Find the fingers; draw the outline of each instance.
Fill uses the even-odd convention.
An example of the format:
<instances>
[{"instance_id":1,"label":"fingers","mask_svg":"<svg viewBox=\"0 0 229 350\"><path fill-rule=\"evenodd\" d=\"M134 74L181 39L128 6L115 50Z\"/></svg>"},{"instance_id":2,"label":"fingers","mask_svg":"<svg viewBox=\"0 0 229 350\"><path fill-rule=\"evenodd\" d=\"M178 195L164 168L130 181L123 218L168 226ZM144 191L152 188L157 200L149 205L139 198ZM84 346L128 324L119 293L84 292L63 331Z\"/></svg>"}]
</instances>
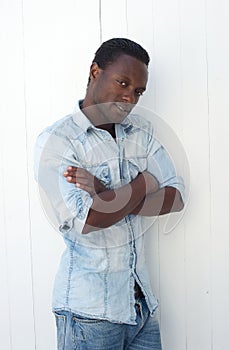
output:
<instances>
[{"instance_id":1,"label":"fingers","mask_svg":"<svg viewBox=\"0 0 229 350\"><path fill-rule=\"evenodd\" d=\"M74 177L75 179L76 175L77 169L76 167L68 167L66 171L63 172L63 176L67 178Z\"/></svg>"},{"instance_id":2,"label":"fingers","mask_svg":"<svg viewBox=\"0 0 229 350\"><path fill-rule=\"evenodd\" d=\"M76 177L76 173L77 175L77 177L85 177L92 178L93 176L92 174L85 169L84 168L72 167L73 166L67 168L67 170L62 174L66 177L68 176L72 177Z\"/></svg>"},{"instance_id":3,"label":"fingers","mask_svg":"<svg viewBox=\"0 0 229 350\"><path fill-rule=\"evenodd\" d=\"M99 181L96 177L86 170L85 169L71 166L70 165L64 173L63 171L63 176L65 177L68 182L73 184L78 188L82 189L88 192L92 195L97 194L106 190L106 188L103 183Z\"/></svg>"},{"instance_id":4,"label":"fingers","mask_svg":"<svg viewBox=\"0 0 229 350\"><path fill-rule=\"evenodd\" d=\"M67 170L68 171L63 172L63 176L65 177L68 182L73 183L75 184L76 182L76 177L74 173Z\"/></svg>"}]
</instances>

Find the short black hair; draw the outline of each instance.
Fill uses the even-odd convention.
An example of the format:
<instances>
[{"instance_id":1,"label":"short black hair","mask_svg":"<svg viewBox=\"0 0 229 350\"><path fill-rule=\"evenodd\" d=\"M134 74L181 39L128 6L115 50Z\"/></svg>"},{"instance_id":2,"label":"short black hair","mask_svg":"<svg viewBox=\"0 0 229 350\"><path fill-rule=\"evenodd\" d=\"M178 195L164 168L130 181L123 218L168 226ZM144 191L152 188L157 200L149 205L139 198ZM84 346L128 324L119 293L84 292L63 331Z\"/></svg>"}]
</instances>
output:
<instances>
[{"instance_id":1,"label":"short black hair","mask_svg":"<svg viewBox=\"0 0 229 350\"><path fill-rule=\"evenodd\" d=\"M125 54L133 57L139 60L148 66L150 59L148 54L146 50L142 46L135 42L129 39L125 38L113 38L103 42L96 52L94 57L93 62L96 62L101 69L105 69L108 65L113 63L120 55Z\"/></svg>"}]
</instances>

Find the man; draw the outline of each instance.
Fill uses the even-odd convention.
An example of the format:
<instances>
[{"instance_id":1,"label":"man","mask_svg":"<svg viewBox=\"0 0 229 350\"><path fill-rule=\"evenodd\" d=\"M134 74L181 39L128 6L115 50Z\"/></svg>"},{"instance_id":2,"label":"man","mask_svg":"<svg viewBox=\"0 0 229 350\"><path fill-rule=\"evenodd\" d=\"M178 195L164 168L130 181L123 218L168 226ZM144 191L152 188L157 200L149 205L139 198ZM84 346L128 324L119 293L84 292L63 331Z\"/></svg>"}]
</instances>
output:
<instances>
[{"instance_id":1,"label":"man","mask_svg":"<svg viewBox=\"0 0 229 350\"><path fill-rule=\"evenodd\" d=\"M35 171L43 203L48 215L58 228L64 239L66 246L55 281L53 300L53 308L56 318L58 342L58 349L96 349L100 350L143 349L161 350L160 332L155 315L157 302L150 288L150 282L144 258L144 234L152 221L149 217L154 217L174 211L180 211L183 207L183 183L176 174L172 163L164 148L153 136L153 129L151 124L132 110L145 90L147 85L149 57L147 52L138 44L128 39L116 38L104 42L97 51L91 66L85 98L79 102L74 113L64 118L45 130L37 139L36 150Z\"/></svg>"}]
</instances>

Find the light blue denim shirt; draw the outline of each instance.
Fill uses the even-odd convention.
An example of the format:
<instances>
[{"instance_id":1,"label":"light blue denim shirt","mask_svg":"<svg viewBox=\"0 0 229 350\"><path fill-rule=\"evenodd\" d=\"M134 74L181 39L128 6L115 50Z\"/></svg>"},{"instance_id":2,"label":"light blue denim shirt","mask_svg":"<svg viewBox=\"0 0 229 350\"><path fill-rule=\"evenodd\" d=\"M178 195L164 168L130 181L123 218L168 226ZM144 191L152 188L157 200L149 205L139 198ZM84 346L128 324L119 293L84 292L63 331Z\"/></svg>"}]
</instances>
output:
<instances>
[{"instance_id":1,"label":"light blue denim shirt","mask_svg":"<svg viewBox=\"0 0 229 350\"><path fill-rule=\"evenodd\" d=\"M44 130L38 137L35 148L35 176L39 186L42 203L47 215L51 222L62 235L66 245L55 280L53 295L53 311L67 310L83 316L130 324L135 324L135 311L134 284L136 279L143 292L151 314L157 307L157 301L152 292L144 254L144 233L152 224L155 218L141 216L129 215L111 227L86 234L81 234L93 200L88 193L67 182L62 174L69 165L85 168L100 180L109 189L115 189L133 180L139 172L146 170L156 177L161 187L170 186L177 188L183 197L184 188L182 179L176 174L174 166L167 153L158 140L154 139L152 124L141 116L131 114L120 124L115 124L116 141L107 131L94 127L77 106L73 114L67 116Z\"/></svg>"}]
</instances>

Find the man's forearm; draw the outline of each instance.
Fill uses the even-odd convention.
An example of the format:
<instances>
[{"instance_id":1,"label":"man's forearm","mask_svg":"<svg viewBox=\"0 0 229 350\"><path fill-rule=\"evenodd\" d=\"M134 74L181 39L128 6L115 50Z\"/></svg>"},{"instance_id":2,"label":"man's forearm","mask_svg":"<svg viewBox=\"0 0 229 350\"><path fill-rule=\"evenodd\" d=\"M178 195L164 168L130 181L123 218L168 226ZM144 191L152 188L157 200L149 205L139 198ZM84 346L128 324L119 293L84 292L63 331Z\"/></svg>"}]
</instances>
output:
<instances>
[{"instance_id":1,"label":"man's forearm","mask_svg":"<svg viewBox=\"0 0 229 350\"><path fill-rule=\"evenodd\" d=\"M184 206L180 193L176 188L172 187L166 187L161 189L155 193L149 193L142 201L132 212L132 214L146 216L155 216L167 214L171 212L177 212L182 210Z\"/></svg>"},{"instance_id":2,"label":"man's forearm","mask_svg":"<svg viewBox=\"0 0 229 350\"><path fill-rule=\"evenodd\" d=\"M121 220L127 215L133 212L143 202L145 197L151 192L157 190L158 186L157 182L151 175L147 174L139 174L132 182L122 187L115 190L111 190L105 191L95 195L93 198L93 203L88 215L86 223L83 230L83 233L88 233L102 228L106 228L111 226Z\"/></svg>"}]
</instances>

